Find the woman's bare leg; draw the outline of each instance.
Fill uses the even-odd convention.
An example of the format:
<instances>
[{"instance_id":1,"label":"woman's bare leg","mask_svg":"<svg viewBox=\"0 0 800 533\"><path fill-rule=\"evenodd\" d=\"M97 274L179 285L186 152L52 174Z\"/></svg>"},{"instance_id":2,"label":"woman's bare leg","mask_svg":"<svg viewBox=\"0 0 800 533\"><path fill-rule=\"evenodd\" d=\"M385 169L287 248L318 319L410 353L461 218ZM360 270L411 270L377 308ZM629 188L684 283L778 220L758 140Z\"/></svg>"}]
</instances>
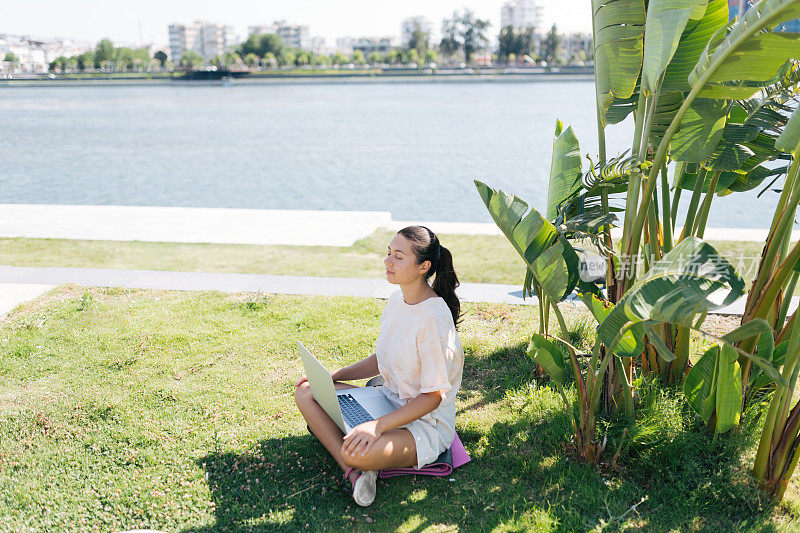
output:
<instances>
[{"instance_id":1,"label":"woman's bare leg","mask_svg":"<svg viewBox=\"0 0 800 533\"><path fill-rule=\"evenodd\" d=\"M314 400L307 380L295 389L295 401L302 415L314 436L319 440L345 472L350 466L343 460L341 452L344 434L323 408ZM335 382L336 390L355 388L355 386L345 383Z\"/></svg>"},{"instance_id":2,"label":"woman's bare leg","mask_svg":"<svg viewBox=\"0 0 800 533\"><path fill-rule=\"evenodd\" d=\"M364 455L359 454L353 455L347 453L340 446L340 454L345 464L362 471L410 467L417 465L416 443L409 429L399 428L384 432Z\"/></svg>"},{"instance_id":3,"label":"woman's bare leg","mask_svg":"<svg viewBox=\"0 0 800 533\"><path fill-rule=\"evenodd\" d=\"M416 445L412 434L406 429L396 429L386 432L375 442L366 455L362 456L343 455L343 442L344 434L323 408L314 400L308 382L304 382L295 390L295 401L301 413L310 429L344 471L351 467L361 470L381 470L379 469L409 467L417 464ZM335 382L336 391L356 387L345 383Z\"/></svg>"}]
</instances>

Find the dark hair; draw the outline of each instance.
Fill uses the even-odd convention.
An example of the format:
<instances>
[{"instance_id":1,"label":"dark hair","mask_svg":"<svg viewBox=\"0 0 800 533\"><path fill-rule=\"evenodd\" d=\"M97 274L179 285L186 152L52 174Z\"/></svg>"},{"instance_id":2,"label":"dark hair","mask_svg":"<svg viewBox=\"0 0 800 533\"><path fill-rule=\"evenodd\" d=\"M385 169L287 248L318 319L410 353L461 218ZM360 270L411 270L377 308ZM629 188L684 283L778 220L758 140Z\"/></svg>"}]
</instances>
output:
<instances>
[{"instance_id":1,"label":"dark hair","mask_svg":"<svg viewBox=\"0 0 800 533\"><path fill-rule=\"evenodd\" d=\"M424 226L410 226L400 230L398 233L410 241L412 245L412 252L416 255L417 265L430 260L431 266L425 276L426 282L435 272L436 276L432 284L432 288L436 294L444 300L452 314L454 324L458 325L460 318L460 302L454 291L460 284L454 270L452 256L449 250L441 245L437 237L431 230Z\"/></svg>"}]
</instances>

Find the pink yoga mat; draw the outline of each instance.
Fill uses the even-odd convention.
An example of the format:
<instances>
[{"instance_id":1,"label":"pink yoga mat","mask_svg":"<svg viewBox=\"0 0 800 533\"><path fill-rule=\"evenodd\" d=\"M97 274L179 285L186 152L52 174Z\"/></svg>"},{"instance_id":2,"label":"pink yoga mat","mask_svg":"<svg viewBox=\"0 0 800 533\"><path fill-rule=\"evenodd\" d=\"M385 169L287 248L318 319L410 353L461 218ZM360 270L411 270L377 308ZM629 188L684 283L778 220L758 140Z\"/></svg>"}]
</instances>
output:
<instances>
[{"instance_id":1,"label":"pink yoga mat","mask_svg":"<svg viewBox=\"0 0 800 533\"><path fill-rule=\"evenodd\" d=\"M443 476L451 474L454 469L467 463L471 460L456 433L454 440L449 449L444 452L432 463L427 465L420 469L411 467L405 468L388 469L380 471L379 477L384 478L405 475L422 475Z\"/></svg>"}]
</instances>

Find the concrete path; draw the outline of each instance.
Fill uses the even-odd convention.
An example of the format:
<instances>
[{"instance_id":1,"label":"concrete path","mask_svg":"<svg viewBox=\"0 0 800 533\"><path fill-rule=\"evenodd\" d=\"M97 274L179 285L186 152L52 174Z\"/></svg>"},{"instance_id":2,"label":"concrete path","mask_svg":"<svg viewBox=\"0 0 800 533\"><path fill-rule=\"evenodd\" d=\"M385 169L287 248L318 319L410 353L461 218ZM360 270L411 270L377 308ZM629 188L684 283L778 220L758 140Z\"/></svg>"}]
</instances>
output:
<instances>
[{"instance_id":1,"label":"concrete path","mask_svg":"<svg viewBox=\"0 0 800 533\"><path fill-rule=\"evenodd\" d=\"M3 317L20 304L37 298L47 291L55 287L57 285L41 284L17 283L0 283L0 317Z\"/></svg>"},{"instance_id":2,"label":"concrete path","mask_svg":"<svg viewBox=\"0 0 800 533\"><path fill-rule=\"evenodd\" d=\"M386 298L398 288L381 279L326 278L317 277L164 271L104 269L49 267L26 267L0 266L0 290L4 295L4 307L0 307L0 314L4 314L20 303L36 297L53 286L69 283L85 286L116 287L169 290L241 292ZM463 283L456 292L463 301L528 305L537 303L535 298L522 299L521 286L515 285ZM744 298L714 313L718 314L740 315L744 308ZM583 306L574 296L567 300L568 304ZM798 298L794 298L793 309L798 306Z\"/></svg>"},{"instance_id":3,"label":"concrete path","mask_svg":"<svg viewBox=\"0 0 800 533\"><path fill-rule=\"evenodd\" d=\"M501 235L494 223L393 221L389 212L365 211L311 211L174 207L103 206L91 205L0 204L0 237L52 238L98 240L276 245L329 246L345 247L383 227L395 231L411 224L422 224L441 234ZM744 241L765 242L767 229L707 228L705 237L709 240ZM793 233L793 240L800 239L800 230ZM611 233L618 238L622 232L618 229Z\"/></svg>"},{"instance_id":4,"label":"concrete path","mask_svg":"<svg viewBox=\"0 0 800 533\"><path fill-rule=\"evenodd\" d=\"M280 245L333 246L346 247L373 233L375 229L390 222L390 212L269 210L205 208L78 205L42 205L0 204L0 236L99 240Z\"/></svg>"},{"instance_id":5,"label":"concrete path","mask_svg":"<svg viewBox=\"0 0 800 533\"><path fill-rule=\"evenodd\" d=\"M52 267L20 267L0 265L0 284L14 284L35 285L50 288L57 285L69 283L90 287L116 287L165 290L241 292L332 296L344 296L386 298L398 288L383 279L361 279L224 273L78 268ZM463 301L518 304L532 304L531 298L523 301L520 286L512 285L463 283L457 292ZM24 291L18 291L21 296L25 296Z\"/></svg>"}]
</instances>

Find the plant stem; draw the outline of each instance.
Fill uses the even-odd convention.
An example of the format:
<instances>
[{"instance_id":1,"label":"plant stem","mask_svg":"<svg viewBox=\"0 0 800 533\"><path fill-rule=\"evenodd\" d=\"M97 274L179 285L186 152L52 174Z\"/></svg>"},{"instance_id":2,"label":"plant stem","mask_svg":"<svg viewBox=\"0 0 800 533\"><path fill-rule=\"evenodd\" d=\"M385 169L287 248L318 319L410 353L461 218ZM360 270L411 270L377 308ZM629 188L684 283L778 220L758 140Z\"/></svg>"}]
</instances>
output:
<instances>
[{"instance_id":1,"label":"plant stem","mask_svg":"<svg viewBox=\"0 0 800 533\"><path fill-rule=\"evenodd\" d=\"M766 285L775 280L771 277L774 271L772 266L775 261L783 241L786 237L787 231L790 234L798 204L800 200L800 158L795 157L787 177L784 193L791 186L791 193L779 215L777 208L772 228L762 258L758 274L752 285L750 292L754 297L759 298L755 301L752 309L746 309L745 315L748 319L759 315L759 302L761 298L761 294ZM747 299L750 300L750 294Z\"/></svg>"},{"instance_id":2,"label":"plant stem","mask_svg":"<svg viewBox=\"0 0 800 533\"><path fill-rule=\"evenodd\" d=\"M692 234L694 223L701 197L707 171L705 168L701 168L698 172L686 216L683 229L680 237L679 242L683 240L687 237Z\"/></svg>"},{"instance_id":3,"label":"plant stem","mask_svg":"<svg viewBox=\"0 0 800 533\"><path fill-rule=\"evenodd\" d=\"M720 173L720 171L714 171L705 197L699 211L699 217L696 221L693 230L693 234L699 238L703 238L708 216L717 185Z\"/></svg>"},{"instance_id":4,"label":"plant stem","mask_svg":"<svg viewBox=\"0 0 800 533\"><path fill-rule=\"evenodd\" d=\"M762 433L753 467L753 476L763 482L767 473L768 464L776 443L774 438L777 419L783 404L783 395L788 393L788 387L778 385L773 396ZM794 373L794 368L800 355L797 348L800 343L800 322L795 322L791 336L792 340L790 348L787 352L786 358L781 375L787 381Z\"/></svg>"},{"instance_id":5,"label":"plant stem","mask_svg":"<svg viewBox=\"0 0 800 533\"><path fill-rule=\"evenodd\" d=\"M676 360L671 363L670 383L676 383L679 381L686 369L689 360L690 338L690 329L684 326L678 325L676 334L675 349Z\"/></svg>"},{"instance_id":6,"label":"plant stem","mask_svg":"<svg viewBox=\"0 0 800 533\"><path fill-rule=\"evenodd\" d=\"M672 227L670 215L671 211L669 191L669 186L666 163L664 163L661 170L662 202L662 219L663 247L664 254L668 252L673 248L672 239Z\"/></svg>"},{"instance_id":7,"label":"plant stem","mask_svg":"<svg viewBox=\"0 0 800 533\"><path fill-rule=\"evenodd\" d=\"M631 379L629 377L621 358L618 356L612 354L617 364L616 367L622 371L619 373L622 381L624 408L624 413L626 418L630 419L634 419L634 407L631 383ZM626 359L630 361L630 357Z\"/></svg>"},{"instance_id":8,"label":"plant stem","mask_svg":"<svg viewBox=\"0 0 800 533\"><path fill-rule=\"evenodd\" d=\"M670 216L671 220L671 227L674 228L676 223L678 207L679 206L681 194L683 189L679 186L681 182L688 164L685 162L677 162L675 170L675 179L672 188L675 191L672 203Z\"/></svg>"},{"instance_id":9,"label":"plant stem","mask_svg":"<svg viewBox=\"0 0 800 533\"><path fill-rule=\"evenodd\" d=\"M775 324L775 330L779 332L782 330L792 302L792 298L798 282L798 278L800 278L800 272L794 271L784 293L784 298L777 318Z\"/></svg>"}]
</instances>

